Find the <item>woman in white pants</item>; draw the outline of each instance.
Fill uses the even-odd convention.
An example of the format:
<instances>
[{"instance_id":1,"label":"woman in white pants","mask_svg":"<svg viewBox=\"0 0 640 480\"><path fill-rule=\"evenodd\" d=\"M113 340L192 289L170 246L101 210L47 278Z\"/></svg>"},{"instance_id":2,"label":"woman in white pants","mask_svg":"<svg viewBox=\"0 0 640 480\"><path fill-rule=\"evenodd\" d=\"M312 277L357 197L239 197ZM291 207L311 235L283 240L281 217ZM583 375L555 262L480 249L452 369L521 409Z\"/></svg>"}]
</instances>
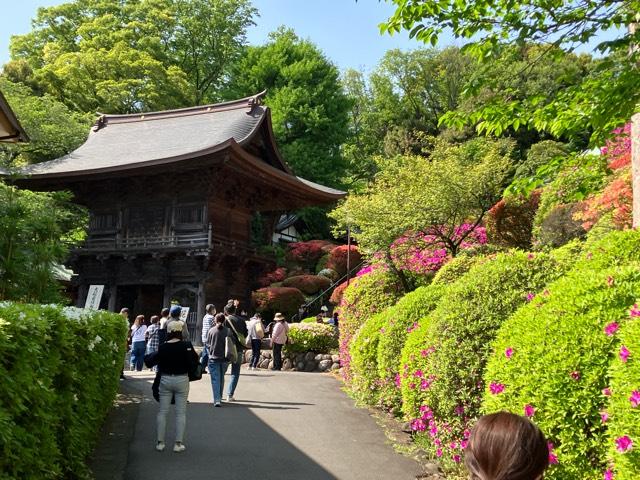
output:
<instances>
[{"instance_id":1,"label":"woman in white pants","mask_svg":"<svg viewBox=\"0 0 640 480\"><path fill-rule=\"evenodd\" d=\"M186 409L189 390L189 383L188 372L195 370L198 363L198 357L191 343L182 339L183 322L175 321L168 325L166 342L160 345L156 359L161 377L159 387L160 405L157 417L157 439L156 450L162 452L165 448L165 437L167 417L170 407L172 396L175 396L176 426L176 436L173 451L178 453L185 450L184 439L186 424Z\"/></svg>"}]
</instances>

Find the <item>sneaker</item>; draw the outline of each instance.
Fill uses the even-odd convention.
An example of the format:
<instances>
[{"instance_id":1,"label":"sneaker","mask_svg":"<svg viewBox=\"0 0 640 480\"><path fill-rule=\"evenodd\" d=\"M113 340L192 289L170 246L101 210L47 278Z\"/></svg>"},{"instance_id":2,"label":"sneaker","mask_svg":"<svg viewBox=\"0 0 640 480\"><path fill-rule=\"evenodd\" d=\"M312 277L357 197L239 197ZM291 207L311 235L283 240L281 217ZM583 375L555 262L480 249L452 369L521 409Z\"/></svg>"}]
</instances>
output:
<instances>
[{"instance_id":1,"label":"sneaker","mask_svg":"<svg viewBox=\"0 0 640 480\"><path fill-rule=\"evenodd\" d=\"M214 407L221 407L221 403L220 402L216 402L214 405Z\"/></svg>"},{"instance_id":2,"label":"sneaker","mask_svg":"<svg viewBox=\"0 0 640 480\"><path fill-rule=\"evenodd\" d=\"M234 397L232 396L227 396L226 400L227 402L231 402L235 401Z\"/></svg>"},{"instance_id":3,"label":"sneaker","mask_svg":"<svg viewBox=\"0 0 640 480\"><path fill-rule=\"evenodd\" d=\"M186 447L183 443L177 442L174 444L173 451L173 452L178 453L185 451Z\"/></svg>"},{"instance_id":4,"label":"sneaker","mask_svg":"<svg viewBox=\"0 0 640 480\"><path fill-rule=\"evenodd\" d=\"M160 442L157 442L155 449L160 452L164 451L165 447L165 444L166 443L158 441Z\"/></svg>"}]
</instances>

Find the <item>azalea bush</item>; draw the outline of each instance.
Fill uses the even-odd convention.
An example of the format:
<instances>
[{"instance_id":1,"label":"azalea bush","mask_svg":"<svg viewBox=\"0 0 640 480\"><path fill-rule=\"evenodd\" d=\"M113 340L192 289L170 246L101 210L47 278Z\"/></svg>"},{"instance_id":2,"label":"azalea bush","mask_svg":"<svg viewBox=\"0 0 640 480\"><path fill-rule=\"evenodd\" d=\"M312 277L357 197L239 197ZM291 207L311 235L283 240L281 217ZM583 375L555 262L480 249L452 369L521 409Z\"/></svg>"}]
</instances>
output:
<instances>
[{"instance_id":1,"label":"azalea bush","mask_svg":"<svg viewBox=\"0 0 640 480\"><path fill-rule=\"evenodd\" d=\"M498 255L493 259L477 265L447 289L437 307L409 336L418 338L407 342L403 350L399 381L402 391L404 413L412 422L413 429L419 433L419 440L429 452L440 459L445 468L453 468L460 460L461 446L471 421L478 416L483 388L482 377L489 352L489 346L503 322L521 305L533 299L546 283L557 278L563 273L557 261L549 254L529 254L516 251Z\"/></svg>"},{"instance_id":2,"label":"azalea bush","mask_svg":"<svg viewBox=\"0 0 640 480\"><path fill-rule=\"evenodd\" d=\"M312 295L326 289L331 285L331 281L327 277L312 275L301 275L290 277L284 280L282 284L283 287L291 287L296 288L307 295Z\"/></svg>"},{"instance_id":3,"label":"azalea bush","mask_svg":"<svg viewBox=\"0 0 640 480\"><path fill-rule=\"evenodd\" d=\"M376 405L378 401L379 384L377 362L377 352L380 339L386 334L387 318L388 309L368 318L361 326L353 337L349 345L351 375L349 389L354 397L370 405Z\"/></svg>"},{"instance_id":4,"label":"azalea bush","mask_svg":"<svg viewBox=\"0 0 640 480\"><path fill-rule=\"evenodd\" d=\"M448 284L456 281L474 266L486 260L485 257L477 255L469 255L461 254L444 265L436 274L432 282L434 284Z\"/></svg>"},{"instance_id":5,"label":"azalea bush","mask_svg":"<svg viewBox=\"0 0 640 480\"><path fill-rule=\"evenodd\" d=\"M612 178L602 191L588 198L583 204L581 210L574 215L575 219L581 221L582 227L587 231L591 229L602 217L609 215L615 228L622 229L631 228L632 224L632 217L633 197L631 168L627 167L614 176Z\"/></svg>"},{"instance_id":6,"label":"azalea bush","mask_svg":"<svg viewBox=\"0 0 640 480\"><path fill-rule=\"evenodd\" d=\"M335 271L341 276L345 275L347 272L347 254L349 251L349 258L350 268L352 269L358 266L362 260L362 257L357 246L353 245L349 246L343 245L333 248L330 252L326 263L326 267Z\"/></svg>"},{"instance_id":7,"label":"azalea bush","mask_svg":"<svg viewBox=\"0 0 640 480\"><path fill-rule=\"evenodd\" d=\"M4 302L0 304L0 372L0 448L0 470L5 478L29 478L48 479L89 477L85 461L92 450L103 421L111 407L119 385L119 377L125 352L127 324L121 316L101 311L90 311L67 307L33 305Z\"/></svg>"},{"instance_id":8,"label":"azalea bush","mask_svg":"<svg viewBox=\"0 0 640 480\"><path fill-rule=\"evenodd\" d=\"M608 404L605 410L601 412L601 419L606 422L608 459L606 467L617 480L628 480L640 478L640 321L640 309L637 303L630 310L630 318L625 318L617 335L618 340L615 346L611 366L609 371L610 381Z\"/></svg>"},{"instance_id":9,"label":"azalea bush","mask_svg":"<svg viewBox=\"0 0 640 480\"><path fill-rule=\"evenodd\" d=\"M554 464L544 476L551 479L574 480L602 478L609 467L606 461L608 446L607 434L608 398L611 391L608 373L610 363L616 353L618 329L629 319L640 285L640 270L635 262L632 266L625 266L602 270L589 268L576 269L563 278L549 285L544 292L505 322L493 346L493 352L487 367L484 379L485 389L483 407L485 413L506 410L529 416L545 433L553 447Z\"/></svg>"},{"instance_id":10,"label":"azalea bush","mask_svg":"<svg viewBox=\"0 0 640 480\"><path fill-rule=\"evenodd\" d=\"M338 348L338 340L335 328L331 325L315 323L299 323L291 324L289 330L289 338L292 343L285 345L285 352L290 353L315 352L318 353L327 353Z\"/></svg>"},{"instance_id":11,"label":"azalea bush","mask_svg":"<svg viewBox=\"0 0 640 480\"><path fill-rule=\"evenodd\" d=\"M256 311L261 313L268 318L279 312L289 318L297 312L299 307L305 302L305 298L302 292L296 288L286 287L267 287L256 290L252 294L252 302L255 307Z\"/></svg>"},{"instance_id":12,"label":"azalea bush","mask_svg":"<svg viewBox=\"0 0 640 480\"><path fill-rule=\"evenodd\" d=\"M340 320L340 360L342 374L345 381L349 382L351 377L350 366L351 359L349 350L351 340L360 327L367 319L395 303L401 294L401 288L396 277L392 275L383 269L377 269L368 274L352 279L349 286L345 288L340 303L337 308Z\"/></svg>"},{"instance_id":13,"label":"azalea bush","mask_svg":"<svg viewBox=\"0 0 640 480\"><path fill-rule=\"evenodd\" d=\"M258 278L258 284L262 287L267 287L273 284L273 283L277 283L281 282L286 278L287 274L287 269L283 267L279 267L274 270L265 274Z\"/></svg>"},{"instance_id":14,"label":"azalea bush","mask_svg":"<svg viewBox=\"0 0 640 480\"><path fill-rule=\"evenodd\" d=\"M532 235L533 223L540 199L541 191L536 189L528 197L517 195L508 196L502 199L489 210L486 222L488 236L491 242L502 246L530 250L532 243Z\"/></svg>"},{"instance_id":15,"label":"azalea bush","mask_svg":"<svg viewBox=\"0 0 640 480\"><path fill-rule=\"evenodd\" d=\"M339 305L342 300L342 298L344 294L344 292L348 286L348 282L344 280L344 282L335 287L329 299L329 302L334 305Z\"/></svg>"},{"instance_id":16,"label":"azalea bush","mask_svg":"<svg viewBox=\"0 0 640 480\"><path fill-rule=\"evenodd\" d=\"M294 263L309 269L312 269L318 261L325 253L322 248L332 243L320 240L311 240L313 241L301 242L296 242L288 244L286 254L286 259L290 262Z\"/></svg>"}]
</instances>

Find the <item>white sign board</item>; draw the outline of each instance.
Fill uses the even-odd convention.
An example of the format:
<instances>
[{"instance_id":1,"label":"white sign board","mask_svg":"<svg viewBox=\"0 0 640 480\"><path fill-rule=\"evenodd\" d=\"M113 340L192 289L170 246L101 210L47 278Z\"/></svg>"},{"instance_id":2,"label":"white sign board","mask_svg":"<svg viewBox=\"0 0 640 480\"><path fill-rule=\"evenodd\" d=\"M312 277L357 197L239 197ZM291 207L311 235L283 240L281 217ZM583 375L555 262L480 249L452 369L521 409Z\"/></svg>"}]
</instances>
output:
<instances>
[{"instance_id":1,"label":"white sign board","mask_svg":"<svg viewBox=\"0 0 640 480\"><path fill-rule=\"evenodd\" d=\"M87 296L85 305L85 309L99 310L99 308L104 289L104 285L90 285Z\"/></svg>"},{"instance_id":2,"label":"white sign board","mask_svg":"<svg viewBox=\"0 0 640 480\"><path fill-rule=\"evenodd\" d=\"M186 322L187 320L190 308L191 307L182 307L181 309L180 316L181 317L179 317L181 321Z\"/></svg>"}]
</instances>

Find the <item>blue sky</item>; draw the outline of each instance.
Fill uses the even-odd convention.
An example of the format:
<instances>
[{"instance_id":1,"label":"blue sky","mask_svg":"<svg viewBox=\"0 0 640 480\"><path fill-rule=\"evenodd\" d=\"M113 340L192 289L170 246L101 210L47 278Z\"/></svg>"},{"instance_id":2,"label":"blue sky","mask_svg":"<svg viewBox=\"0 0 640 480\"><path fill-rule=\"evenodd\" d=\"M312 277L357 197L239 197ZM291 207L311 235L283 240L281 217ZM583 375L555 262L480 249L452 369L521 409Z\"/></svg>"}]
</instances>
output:
<instances>
[{"instance_id":1,"label":"blue sky","mask_svg":"<svg viewBox=\"0 0 640 480\"><path fill-rule=\"evenodd\" d=\"M374 0L286 0L252 0L262 15L257 20L257 26L252 28L248 33L249 42L253 44L263 44L268 34L282 24L293 28L299 36L310 39L322 49L326 56L341 68L361 68L367 70L373 68L387 50L394 48L408 49L420 46L418 42L409 39L406 33L391 37L387 35L381 36L378 29L378 24L387 18L393 11L393 7L387 2ZM10 14L0 16L0 66L9 59L9 39L11 35L25 33L30 30L30 23L38 7L65 3L61 0L22 0L13 2L9 9Z\"/></svg>"}]
</instances>

